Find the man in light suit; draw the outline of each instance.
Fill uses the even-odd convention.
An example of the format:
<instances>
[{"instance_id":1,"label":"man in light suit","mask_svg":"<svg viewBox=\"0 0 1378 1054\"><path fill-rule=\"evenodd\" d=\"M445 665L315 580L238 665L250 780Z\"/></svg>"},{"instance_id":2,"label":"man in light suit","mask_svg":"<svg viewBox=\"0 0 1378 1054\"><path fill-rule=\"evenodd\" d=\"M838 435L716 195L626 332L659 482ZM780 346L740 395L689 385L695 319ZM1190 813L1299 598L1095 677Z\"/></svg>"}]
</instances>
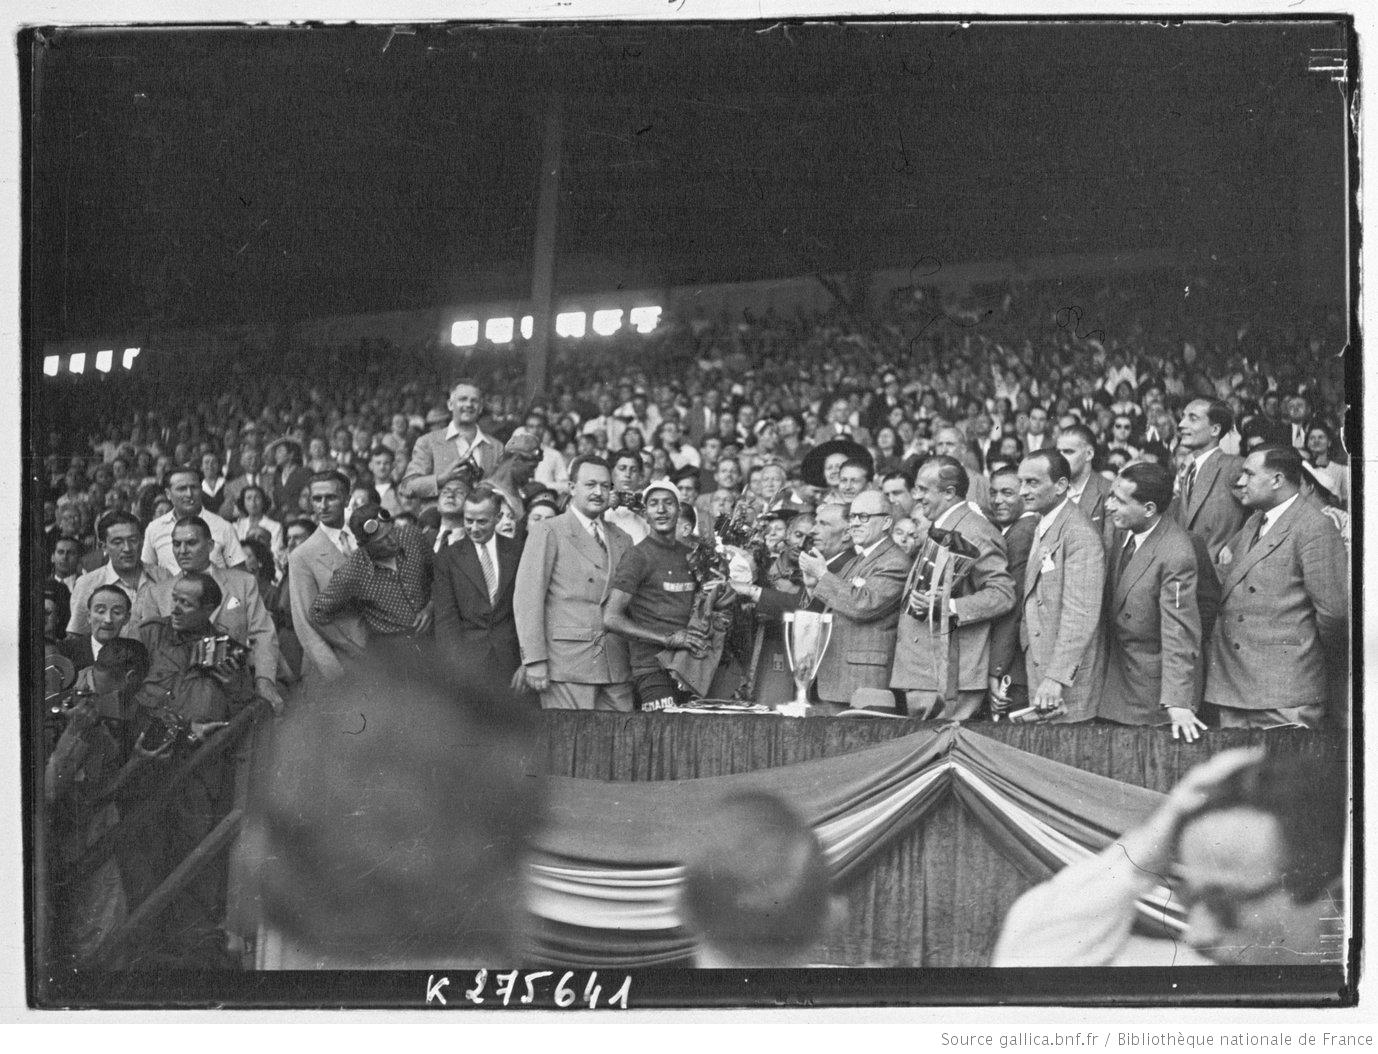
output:
<instances>
[{"instance_id":1,"label":"man in light suit","mask_svg":"<svg viewBox=\"0 0 1378 1054\"><path fill-rule=\"evenodd\" d=\"M1298 453L1288 445L1255 449L1244 462L1239 479L1245 506L1253 512L1220 554L1222 602L1207 661L1205 699L1219 708L1221 726L1263 728L1294 725L1316 728L1325 715L1342 725L1348 722L1349 614L1346 553L1335 525L1298 494L1303 464Z\"/></svg>"},{"instance_id":2,"label":"man in light suit","mask_svg":"<svg viewBox=\"0 0 1378 1054\"><path fill-rule=\"evenodd\" d=\"M1020 640L1023 611L1022 597L1028 559L1039 519L1038 515L1026 509L1020 494L1017 467L1003 467L991 475L992 523L1002 532L1009 575L1015 588L1015 602L1009 611L992 621L989 642L990 658L988 687L993 712L1024 709L1028 704L1028 682Z\"/></svg>"},{"instance_id":3,"label":"man in light suit","mask_svg":"<svg viewBox=\"0 0 1378 1054\"><path fill-rule=\"evenodd\" d=\"M916 563L907 580L898 626L896 651L890 686L904 691L910 715L966 721L975 715L984 700L989 676L991 621L1011 610L1015 602L1015 586L1009 575L1003 539L999 531L967 502L968 478L965 468L953 457L937 455L928 460L918 474L913 489L917 503L934 528L955 533L972 545L978 554L969 572L958 581L948 601L947 621L933 605L943 599L918 589L917 580L922 559ZM920 620L913 613L916 608L929 614Z\"/></svg>"},{"instance_id":4,"label":"man in light suit","mask_svg":"<svg viewBox=\"0 0 1378 1054\"><path fill-rule=\"evenodd\" d=\"M1201 623L1197 594L1197 556L1190 537L1172 520L1162 515L1172 500L1172 474L1166 467L1148 462L1128 465L1115 480L1107 507L1116 531L1109 555L1105 618L1107 664L1105 686L1097 716L1122 724L1145 725L1171 724L1173 737L1194 741L1206 726L1197 718L1204 666Z\"/></svg>"},{"instance_id":5,"label":"man in light suit","mask_svg":"<svg viewBox=\"0 0 1378 1054\"><path fill-rule=\"evenodd\" d=\"M282 713L283 697L276 684L279 671L287 672L280 655L275 626L262 601L255 577L239 567L223 568L212 564L213 537L209 526L199 517L187 517L177 522L172 531L172 550L182 573L142 587L134 604L133 619L139 623L141 638L151 654L155 646L159 624L173 613L173 587L192 571L208 574L214 579L222 594L221 602L211 615L211 621L236 641L250 648L256 692L271 703L275 712Z\"/></svg>"},{"instance_id":6,"label":"man in light suit","mask_svg":"<svg viewBox=\"0 0 1378 1054\"><path fill-rule=\"evenodd\" d=\"M1097 532L1104 537L1108 534L1106 503L1110 493L1110 483L1099 473L1092 469L1097 446L1095 436L1085 425L1073 424L1059 431L1055 447L1066 459L1071 470L1069 493L1071 499L1085 515Z\"/></svg>"},{"instance_id":7,"label":"man in light suit","mask_svg":"<svg viewBox=\"0 0 1378 1054\"><path fill-rule=\"evenodd\" d=\"M463 500L464 536L453 544L443 545L435 559L432 593L436 615L435 630L437 650L462 685L489 676L506 684L522 663L512 605L516 578L522 550L521 542L495 534L501 499L494 490L481 484Z\"/></svg>"},{"instance_id":8,"label":"man in light suit","mask_svg":"<svg viewBox=\"0 0 1378 1054\"><path fill-rule=\"evenodd\" d=\"M1180 446L1191 452L1191 460L1179 478L1176 497L1170 511L1180 526L1205 541L1212 561L1216 561L1221 548L1240 528L1246 513L1230 491L1239 475L1243 459L1220 451L1220 440L1234 428L1233 413L1228 405L1218 400L1196 399L1186 405L1179 426Z\"/></svg>"},{"instance_id":9,"label":"man in light suit","mask_svg":"<svg viewBox=\"0 0 1378 1054\"><path fill-rule=\"evenodd\" d=\"M316 625L310 614L316 598L328 585L333 574L356 549L356 541L344 525L345 509L349 491L348 479L335 470L315 474L307 485L317 526L314 532L288 555L288 583L293 625L302 649L302 677L307 687L314 687L320 682L335 680L343 675L341 660L345 655L361 653L368 639L361 617L352 612L343 612L328 624Z\"/></svg>"},{"instance_id":10,"label":"man in light suit","mask_svg":"<svg viewBox=\"0 0 1378 1054\"><path fill-rule=\"evenodd\" d=\"M473 381L461 380L452 387L447 404L453 418L447 428L437 429L422 436L416 441L410 461L397 488L403 497L422 499L427 506L434 505L440 484L459 466L469 461L477 465L484 476L490 475L496 467L502 448L498 441L480 430L477 423L483 411L483 393Z\"/></svg>"},{"instance_id":11,"label":"man in light suit","mask_svg":"<svg viewBox=\"0 0 1378 1054\"><path fill-rule=\"evenodd\" d=\"M1105 575L1105 549L1100 536L1069 497L1070 466L1056 449L1042 449L1028 455L1019 466L1020 493L1027 507L1040 516L1025 574L1021 634L1032 703L1042 720L1069 723L1093 719L1103 680L1103 648L1100 621Z\"/></svg>"},{"instance_id":12,"label":"man in light suit","mask_svg":"<svg viewBox=\"0 0 1378 1054\"><path fill-rule=\"evenodd\" d=\"M801 552L799 562L805 586L833 614L832 633L817 676L818 698L836 712L849 706L857 689L868 688L888 691L901 599L910 559L889 538L892 522L890 502L878 490L861 493L849 509L849 531L856 554L838 574L828 570L828 560L819 552Z\"/></svg>"},{"instance_id":13,"label":"man in light suit","mask_svg":"<svg viewBox=\"0 0 1378 1054\"><path fill-rule=\"evenodd\" d=\"M543 708L631 711L635 703L626 640L604 629L604 610L610 595L610 578L620 558L632 545L625 532L602 521L611 496L611 472L606 462L596 457L576 458L570 467L571 501L565 513L532 525L517 573L513 605L526 685L540 693Z\"/></svg>"}]
</instances>

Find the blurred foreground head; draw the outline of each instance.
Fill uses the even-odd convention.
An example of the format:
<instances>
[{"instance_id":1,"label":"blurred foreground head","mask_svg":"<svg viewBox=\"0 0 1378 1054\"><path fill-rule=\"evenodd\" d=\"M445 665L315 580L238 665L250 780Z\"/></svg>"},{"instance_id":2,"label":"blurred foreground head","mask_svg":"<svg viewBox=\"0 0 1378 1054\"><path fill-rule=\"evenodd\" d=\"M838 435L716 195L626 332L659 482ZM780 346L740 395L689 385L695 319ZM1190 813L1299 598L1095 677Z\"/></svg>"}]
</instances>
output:
<instances>
[{"instance_id":1,"label":"blurred foreground head","mask_svg":"<svg viewBox=\"0 0 1378 1054\"><path fill-rule=\"evenodd\" d=\"M368 663L314 697L302 700L276 728L271 749L260 755L253 777L245 836L249 860L258 884L265 923L295 952L296 967L315 963L328 968L420 968L432 964L492 966L517 964L524 937L526 906L523 853L543 814L543 781L533 772L534 714L500 685L457 686L439 677L436 665L420 652L413 661Z\"/></svg>"},{"instance_id":2,"label":"blurred foreground head","mask_svg":"<svg viewBox=\"0 0 1378 1054\"><path fill-rule=\"evenodd\" d=\"M706 968L801 966L807 964L829 921L832 907L830 896L831 873L819 841L806 820L781 799L761 791L730 795L715 809L709 831L693 849L687 867L681 902L684 920L699 940L698 966Z\"/></svg>"}]
</instances>

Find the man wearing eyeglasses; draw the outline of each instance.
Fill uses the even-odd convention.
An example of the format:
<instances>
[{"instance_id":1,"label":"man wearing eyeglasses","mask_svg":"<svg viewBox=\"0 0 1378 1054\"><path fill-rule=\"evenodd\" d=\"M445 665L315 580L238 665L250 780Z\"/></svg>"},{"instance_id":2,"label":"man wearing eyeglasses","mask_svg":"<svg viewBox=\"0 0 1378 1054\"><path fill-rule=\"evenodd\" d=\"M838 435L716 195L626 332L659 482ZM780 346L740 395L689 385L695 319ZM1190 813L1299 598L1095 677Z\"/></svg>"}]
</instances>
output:
<instances>
[{"instance_id":1,"label":"man wearing eyeglasses","mask_svg":"<svg viewBox=\"0 0 1378 1054\"><path fill-rule=\"evenodd\" d=\"M349 518L349 528L359 547L333 574L327 587L315 598L310 616L317 625L327 625L344 611L358 612L369 629L369 646L409 648L417 639L429 636L433 619L431 592L433 551L421 529L411 524L395 525L390 514L378 504L370 503L357 508Z\"/></svg>"},{"instance_id":2,"label":"man wearing eyeglasses","mask_svg":"<svg viewBox=\"0 0 1378 1054\"><path fill-rule=\"evenodd\" d=\"M1288 966L1339 963L1345 953L1342 875L1346 822L1345 782L1340 767L1308 758L1263 755L1260 749L1224 751L1190 771L1143 824L1120 836L1100 854L1072 865L1022 896L1009 911L991 961L997 967L1185 966L1208 965ZM1175 939L1156 939L1131 932L1136 921L1150 917L1139 908L1140 898L1152 898L1154 921L1171 925Z\"/></svg>"},{"instance_id":3,"label":"man wearing eyeglasses","mask_svg":"<svg viewBox=\"0 0 1378 1054\"><path fill-rule=\"evenodd\" d=\"M818 551L800 553L799 563L806 589L834 615L832 635L817 676L817 691L821 701L839 711L849 706L858 689L879 689L888 693L901 599L910 560L890 539L892 509L882 492L862 491L850 507L848 531L855 556L838 573L828 570L828 560Z\"/></svg>"}]
</instances>

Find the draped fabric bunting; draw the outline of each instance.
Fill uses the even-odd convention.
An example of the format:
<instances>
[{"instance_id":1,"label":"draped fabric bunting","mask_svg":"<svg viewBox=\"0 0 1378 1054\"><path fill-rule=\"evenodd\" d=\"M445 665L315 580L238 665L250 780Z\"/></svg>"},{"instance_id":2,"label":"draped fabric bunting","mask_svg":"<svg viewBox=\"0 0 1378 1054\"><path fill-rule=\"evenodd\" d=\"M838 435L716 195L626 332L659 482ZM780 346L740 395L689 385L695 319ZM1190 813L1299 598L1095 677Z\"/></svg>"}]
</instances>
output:
<instances>
[{"instance_id":1,"label":"draped fabric bunting","mask_svg":"<svg viewBox=\"0 0 1378 1054\"><path fill-rule=\"evenodd\" d=\"M686 848L714 822L714 802L727 793L749 789L776 793L794 804L814 826L842 885L858 874L891 843L924 819L950 791L1032 881L1100 850L1148 816L1162 799L1162 794L1044 758L952 724L922 729L860 751L733 775L654 782L618 782L552 777L552 813L530 868L532 908L538 922L536 955L544 960L582 966L647 966L684 961L693 944L679 923L675 902ZM1182 927L1164 888L1157 890L1139 906L1152 932Z\"/></svg>"}]
</instances>

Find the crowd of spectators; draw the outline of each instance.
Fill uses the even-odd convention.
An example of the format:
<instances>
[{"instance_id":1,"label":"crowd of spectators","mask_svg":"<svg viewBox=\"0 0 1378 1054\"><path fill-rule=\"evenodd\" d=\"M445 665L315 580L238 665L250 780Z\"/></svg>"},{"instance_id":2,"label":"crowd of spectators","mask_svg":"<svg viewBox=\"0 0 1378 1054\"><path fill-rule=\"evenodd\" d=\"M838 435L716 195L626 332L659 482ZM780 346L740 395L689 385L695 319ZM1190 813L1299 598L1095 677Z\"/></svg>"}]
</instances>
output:
<instances>
[{"instance_id":1,"label":"crowd of spectators","mask_svg":"<svg viewBox=\"0 0 1378 1054\"><path fill-rule=\"evenodd\" d=\"M1342 439L1347 408L1342 319L1290 312L1244 271L1170 269L1105 278L998 284L954 293L920 285L831 311L665 319L654 333L557 342L547 397L529 405L514 352L380 344L253 353L43 390L33 485L41 497L50 802L75 845L100 835L122 795L148 793L159 765L197 748L255 696L280 711L375 651L394 662L423 647L462 678L499 671L534 707L675 709L703 696L772 703L760 651L779 643L784 611L831 611L836 641L819 674L815 703L823 713L867 706L922 717L1159 723L1192 740L1213 722L1261 727L1347 723L1349 467ZM116 854L125 880L65 887L65 949L77 959L97 946L127 902L147 893L229 810L234 766L229 753L173 802L141 863ZM223 891L201 882L167 909L164 938L186 950L222 924ZM1245 567L1260 563L1279 576L1257 593ZM931 575L936 554L962 572Z\"/></svg>"}]
</instances>

